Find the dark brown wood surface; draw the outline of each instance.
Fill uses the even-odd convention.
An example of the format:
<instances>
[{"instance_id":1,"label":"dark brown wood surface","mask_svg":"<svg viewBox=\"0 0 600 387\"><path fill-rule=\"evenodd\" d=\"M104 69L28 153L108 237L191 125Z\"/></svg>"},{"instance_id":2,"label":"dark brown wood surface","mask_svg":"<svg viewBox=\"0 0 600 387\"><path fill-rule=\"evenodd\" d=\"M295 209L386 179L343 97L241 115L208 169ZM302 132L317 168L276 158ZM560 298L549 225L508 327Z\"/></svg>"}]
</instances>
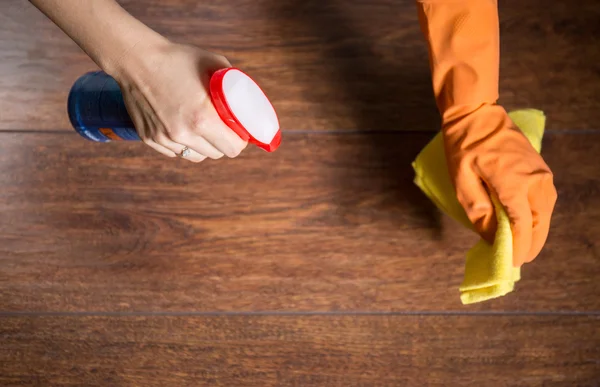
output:
<instances>
[{"instance_id":1,"label":"dark brown wood surface","mask_svg":"<svg viewBox=\"0 0 600 387\"><path fill-rule=\"evenodd\" d=\"M501 101L507 108L533 107L546 111L549 129L542 152L555 173L559 197L548 242L540 258L525 267L515 293L479 305L461 306L458 296L466 251L478 238L438 212L414 185L410 163L439 127L431 94L426 49L419 30L413 0L212 0L129 0L120 2L133 14L168 37L225 54L259 81L276 104L285 131L283 147L273 155L251 148L238 159L196 164L163 158L141 144L91 144L71 132L64 106L69 87L79 75L96 67L79 49L25 0L1 0L0 5L0 385L53 386L71 385L148 386L598 386L600 382L600 126L600 108L600 1L500 0L502 40Z\"/></svg>"},{"instance_id":2,"label":"dark brown wood surface","mask_svg":"<svg viewBox=\"0 0 600 387\"><path fill-rule=\"evenodd\" d=\"M543 149L554 172L560 197L548 243L539 260L523 268L523 278L514 294L488 303L466 307L460 304L457 289L462 280L465 253L478 238L438 213L412 183L413 173L409 163L432 135L424 133L354 134L288 134L280 150L272 155L253 148L237 159L197 164L163 158L141 144L92 144L73 134L0 134L0 298L0 310L9 311L424 311L453 310L540 311L600 311L600 267L598 263L600 226L600 168L596 158L600 150L600 134L549 134Z\"/></svg>"},{"instance_id":3,"label":"dark brown wood surface","mask_svg":"<svg viewBox=\"0 0 600 387\"><path fill-rule=\"evenodd\" d=\"M121 2L130 12L155 29L176 41L194 44L227 55L235 65L242 67L257 79L273 100L286 130L437 130L438 120L431 93L426 48L419 30L414 0L239 0L198 2L194 0L129 0ZM600 99L600 45L597 40L600 33L600 4L597 0L559 1L536 0L532 1L506 0L500 2L502 40L501 83L501 102L509 109L527 107L542 109L549 115L549 128L559 130L599 128L600 112L596 104ZM0 10L0 130L29 129L71 130L65 111L67 92L77 76L96 67L61 31L24 0L3 0Z\"/></svg>"},{"instance_id":4,"label":"dark brown wood surface","mask_svg":"<svg viewBox=\"0 0 600 387\"><path fill-rule=\"evenodd\" d=\"M137 317L5 317L0 320L0 381L3 385L176 386L409 386L596 386L600 378L600 317L584 316L319 316Z\"/></svg>"}]
</instances>

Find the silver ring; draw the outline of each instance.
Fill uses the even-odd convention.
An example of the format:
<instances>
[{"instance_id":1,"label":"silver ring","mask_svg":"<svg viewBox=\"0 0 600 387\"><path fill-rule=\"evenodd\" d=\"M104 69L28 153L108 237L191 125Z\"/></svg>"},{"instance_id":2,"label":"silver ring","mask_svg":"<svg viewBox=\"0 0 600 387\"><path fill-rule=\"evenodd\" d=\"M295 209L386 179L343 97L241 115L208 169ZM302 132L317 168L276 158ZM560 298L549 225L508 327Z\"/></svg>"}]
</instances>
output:
<instances>
[{"instance_id":1,"label":"silver ring","mask_svg":"<svg viewBox=\"0 0 600 387\"><path fill-rule=\"evenodd\" d=\"M189 156L191 154L191 150L186 146L182 150L179 155L181 158L185 158Z\"/></svg>"}]
</instances>

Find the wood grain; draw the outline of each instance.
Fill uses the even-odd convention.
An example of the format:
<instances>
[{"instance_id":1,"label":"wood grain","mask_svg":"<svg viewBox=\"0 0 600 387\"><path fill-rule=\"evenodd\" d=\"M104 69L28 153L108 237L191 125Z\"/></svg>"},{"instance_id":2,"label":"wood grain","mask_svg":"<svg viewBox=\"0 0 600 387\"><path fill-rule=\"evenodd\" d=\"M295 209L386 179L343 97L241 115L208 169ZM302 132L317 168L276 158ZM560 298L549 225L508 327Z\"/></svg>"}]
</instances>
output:
<instances>
[{"instance_id":1,"label":"wood grain","mask_svg":"<svg viewBox=\"0 0 600 387\"><path fill-rule=\"evenodd\" d=\"M315 316L156 317L4 317L0 325L0 381L3 385L170 386L421 386L595 386L600 378L600 318L584 316Z\"/></svg>"},{"instance_id":2,"label":"wood grain","mask_svg":"<svg viewBox=\"0 0 600 387\"><path fill-rule=\"evenodd\" d=\"M412 183L411 161L431 136L423 133L287 134L280 150L272 155L251 148L238 159L196 164L163 158L142 144L94 144L69 134L1 134L0 140L0 311L437 311L441 310L550 311L600 311L600 273L598 236L600 232L600 166L596 160L600 149L600 134L549 135L544 146L544 154L553 169L560 196L547 246L535 263L525 266L515 294L487 303L468 307L460 306L457 289L462 280L464 255L478 238L438 213Z\"/></svg>"},{"instance_id":3,"label":"wood grain","mask_svg":"<svg viewBox=\"0 0 600 387\"><path fill-rule=\"evenodd\" d=\"M271 155L251 148L239 158L196 165L162 158L141 144L90 144L71 132L65 110L67 90L79 75L96 67L63 33L24 0L3 0L0 12L0 385L346 386L597 386L600 379L600 165L599 109L600 89L599 1L500 1L502 40L501 101L507 108L533 107L545 110L552 133L546 138L543 152L554 173L560 196L548 242L537 262L526 266L515 293L481 305L461 306L458 297L465 252L478 238L437 212L413 184L410 163L439 125L430 89L426 48L417 23L414 0L338 0L120 1L132 14L171 39L223 53L258 80L275 103L286 133L281 150Z\"/></svg>"},{"instance_id":4,"label":"wood grain","mask_svg":"<svg viewBox=\"0 0 600 387\"><path fill-rule=\"evenodd\" d=\"M192 0L128 0L121 2L132 14L175 41L194 44L224 54L258 80L273 100L286 130L434 130L439 125L431 94L426 48L420 33L413 0L287 0L240 0L199 2ZM599 128L600 115L595 103L600 99L600 47L597 43L600 25L600 3L595 0L582 0L577 2L534 0L530 1L504 0L500 4L502 38L501 101L507 108L535 107L547 111L550 128L559 130ZM71 130L64 108L68 90L78 76L95 67L82 51L27 2L20 0L3 0L0 15L0 129L48 129Z\"/></svg>"}]
</instances>

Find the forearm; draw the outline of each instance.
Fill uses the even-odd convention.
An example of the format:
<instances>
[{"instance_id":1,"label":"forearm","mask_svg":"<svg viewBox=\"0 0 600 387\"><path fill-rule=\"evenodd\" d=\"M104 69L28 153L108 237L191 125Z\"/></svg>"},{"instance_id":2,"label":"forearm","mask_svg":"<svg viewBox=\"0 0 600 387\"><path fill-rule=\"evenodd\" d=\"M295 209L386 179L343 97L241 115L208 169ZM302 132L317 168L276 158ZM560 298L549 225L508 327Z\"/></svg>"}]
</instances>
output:
<instances>
[{"instance_id":1,"label":"forearm","mask_svg":"<svg viewBox=\"0 0 600 387\"><path fill-rule=\"evenodd\" d=\"M499 29L497 0L417 0L421 28L428 42L433 85L438 107L447 121L469 113L483 104L494 104L498 98L499 58Z\"/></svg>"},{"instance_id":2,"label":"forearm","mask_svg":"<svg viewBox=\"0 0 600 387\"><path fill-rule=\"evenodd\" d=\"M138 51L167 42L163 37L149 28L129 14L115 0L30 0L31 3L39 9L83 49L103 70L112 75L121 71L128 56L134 50Z\"/></svg>"}]
</instances>

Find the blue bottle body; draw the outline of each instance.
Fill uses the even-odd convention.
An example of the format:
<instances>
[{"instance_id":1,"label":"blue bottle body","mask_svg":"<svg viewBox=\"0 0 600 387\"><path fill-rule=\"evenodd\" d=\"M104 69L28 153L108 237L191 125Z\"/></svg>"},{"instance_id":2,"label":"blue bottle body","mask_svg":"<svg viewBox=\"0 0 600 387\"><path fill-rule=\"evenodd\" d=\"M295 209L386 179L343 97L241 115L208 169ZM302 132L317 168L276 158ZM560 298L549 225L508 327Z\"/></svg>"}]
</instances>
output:
<instances>
[{"instance_id":1,"label":"blue bottle body","mask_svg":"<svg viewBox=\"0 0 600 387\"><path fill-rule=\"evenodd\" d=\"M122 93L118 84L112 77L102 71L98 71L85 74L77 80L71 89L68 99L68 114L72 125L81 136L89 140L97 142L106 142L122 140L131 141L139 141L140 139L125 106Z\"/></svg>"}]
</instances>

